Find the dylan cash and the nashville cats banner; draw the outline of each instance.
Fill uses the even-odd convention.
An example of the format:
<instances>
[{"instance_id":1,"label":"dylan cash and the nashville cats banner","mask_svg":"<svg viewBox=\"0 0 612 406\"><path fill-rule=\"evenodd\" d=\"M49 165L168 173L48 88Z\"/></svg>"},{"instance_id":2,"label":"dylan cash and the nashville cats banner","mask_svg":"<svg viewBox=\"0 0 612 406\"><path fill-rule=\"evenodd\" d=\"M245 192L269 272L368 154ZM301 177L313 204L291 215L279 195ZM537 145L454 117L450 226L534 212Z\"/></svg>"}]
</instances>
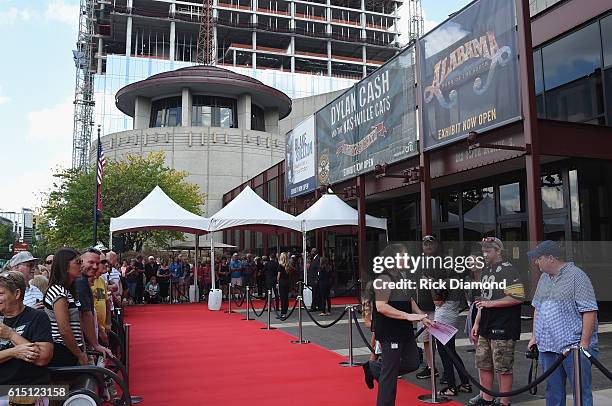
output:
<instances>
[{"instance_id":1,"label":"dylan cash and the nashville cats banner","mask_svg":"<svg viewBox=\"0 0 612 406\"><path fill-rule=\"evenodd\" d=\"M317 176L319 185L336 183L363 173L372 171L377 164L392 163L417 154L416 139L416 124L414 78L414 48L410 47L392 59L368 77L359 82L331 103L316 113L317 148L318 156Z\"/></svg>"},{"instance_id":2,"label":"dylan cash and the nashville cats banner","mask_svg":"<svg viewBox=\"0 0 612 406\"><path fill-rule=\"evenodd\" d=\"M312 115L300 123L291 131L286 134L286 143L285 198L291 198L313 191L315 187L315 157L314 116Z\"/></svg>"},{"instance_id":3,"label":"dylan cash and the nashville cats banner","mask_svg":"<svg viewBox=\"0 0 612 406\"><path fill-rule=\"evenodd\" d=\"M481 132L516 121L521 117L520 102L519 73L514 1L502 0L481 0L474 3L433 30L420 40L420 80L423 100L421 109L425 149L432 149L466 137L472 131Z\"/></svg>"}]
</instances>

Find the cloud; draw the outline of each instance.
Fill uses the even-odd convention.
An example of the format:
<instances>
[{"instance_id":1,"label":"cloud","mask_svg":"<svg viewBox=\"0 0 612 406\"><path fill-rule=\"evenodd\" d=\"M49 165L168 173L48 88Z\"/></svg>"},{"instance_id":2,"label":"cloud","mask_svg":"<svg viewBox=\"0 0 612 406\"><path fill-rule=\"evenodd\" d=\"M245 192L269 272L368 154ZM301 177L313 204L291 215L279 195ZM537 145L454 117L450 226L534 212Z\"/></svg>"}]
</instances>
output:
<instances>
[{"instance_id":1,"label":"cloud","mask_svg":"<svg viewBox=\"0 0 612 406\"><path fill-rule=\"evenodd\" d=\"M45 14L45 18L48 20L55 21L66 24L78 30L79 16L79 5L75 3L68 4L63 0L55 0L48 5Z\"/></svg>"},{"instance_id":2,"label":"cloud","mask_svg":"<svg viewBox=\"0 0 612 406\"><path fill-rule=\"evenodd\" d=\"M31 20L34 13L28 9L19 9L16 7L11 7L5 10L0 10L0 26L5 25L11 25L17 22L26 22Z\"/></svg>"},{"instance_id":3,"label":"cloud","mask_svg":"<svg viewBox=\"0 0 612 406\"><path fill-rule=\"evenodd\" d=\"M0 84L0 105L4 104L10 101L11 99L11 98L3 94L2 84L1 86Z\"/></svg>"},{"instance_id":4,"label":"cloud","mask_svg":"<svg viewBox=\"0 0 612 406\"><path fill-rule=\"evenodd\" d=\"M73 120L74 106L71 99L68 99L64 102L56 105L49 108L45 108L28 113L28 130L26 140L30 142L49 141L60 141L72 138L73 128Z\"/></svg>"},{"instance_id":5,"label":"cloud","mask_svg":"<svg viewBox=\"0 0 612 406\"><path fill-rule=\"evenodd\" d=\"M410 5L406 3L400 7L398 11L398 16L401 18L398 20L398 24L399 32L401 33L400 38L400 43L405 44L407 43L409 38L410 22ZM435 27L441 22L428 19L427 14L425 10L423 10L424 26L424 31L426 34L428 32Z\"/></svg>"}]
</instances>

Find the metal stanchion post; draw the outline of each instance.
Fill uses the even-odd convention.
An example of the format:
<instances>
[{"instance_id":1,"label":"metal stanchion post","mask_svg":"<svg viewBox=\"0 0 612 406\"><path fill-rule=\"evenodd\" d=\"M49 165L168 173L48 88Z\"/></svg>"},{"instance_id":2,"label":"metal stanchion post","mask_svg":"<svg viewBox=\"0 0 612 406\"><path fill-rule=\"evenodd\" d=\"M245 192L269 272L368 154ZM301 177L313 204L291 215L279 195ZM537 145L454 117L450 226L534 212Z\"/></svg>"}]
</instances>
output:
<instances>
[{"instance_id":1,"label":"metal stanchion post","mask_svg":"<svg viewBox=\"0 0 612 406\"><path fill-rule=\"evenodd\" d=\"M302 300L302 296L298 296L296 299L298 302L298 322L299 338L300 339L291 341L291 343L296 344L307 344L311 341L308 340L304 340L303 338L302 319L302 311L301 313L303 301Z\"/></svg>"},{"instance_id":2,"label":"metal stanchion post","mask_svg":"<svg viewBox=\"0 0 612 406\"><path fill-rule=\"evenodd\" d=\"M436 387L435 368L432 367L431 374L431 394L429 395L426 394L418 396L418 399L424 403L437 404L449 402L449 398L442 396L438 396ZM431 355L432 360L435 360L435 347L434 342L435 338L430 335L429 340L429 344Z\"/></svg>"},{"instance_id":3,"label":"metal stanchion post","mask_svg":"<svg viewBox=\"0 0 612 406\"><path fill-rule=\"evenodd\" d=\"M228 292L228 310L225 311L225 313L233 313L232 308L232 296L233 286L230 281Z\"/></svg>"},{"instance_id":4,"label":"metal stanchion post","mask_svg":"<svg viewBox=\"0 0 612 406\"><path fill-rule=\"evenodd\" d=\"M130 344L130 324L124 324L125 340L125 368L128 374L129 375L130 375L129 368L130 361L129 360L129 356L130 348L129 350Z\"/></svg>"},{"instance_id":5,"label":"metal stanchion post","mask_svg":"<svg viewBox=\"0 0 612 406\"><path fill-rule=\"evenodd\" d=\"M581 347L577 345L571 348L573 357L574 369L574 392L575 406L583 406L582 387L582 383L581 358L580 360Z\"/></svg>"},{"instance_id":6,"label":"metal stanchion post","mask_svg":"<svg viewBox=\"0 0 612 406\"><path fill-rule=\"evenodd\" d=\"M246 289L246 311L247 309L246 317L241 320L253 321L251 320L254 320L250 318L250 305L251 301L250 296L250 288L247 284Z\"/></svg>"},{"instance_id":7,"label":"metal stanchion post","mask_svg":"<svg viewBox=\"0 0 612 406\"><path fill-rule=\"evenodd\" d=\"M348 313L348 340L349 344L348 353L348 361L344 361L339 363L339 365L347 367L354 367L360 365L354 362L353 350L352 329L352 323L354 307L350 305L347 307Z\"/></svg>"},{"instance_id":8,"label":"metal stanchion post","mask_svg":"<svg viewBox=\"0 0 612 406\"><path fill-rule=\"evenodd\" d=\"M268 289L267 294L267 311L268 309L267 326L265 327L261 327L262 330L271 330L276 329L275 327L271 327L271 297L272 291Z\"/></svg>"}]
</instances>

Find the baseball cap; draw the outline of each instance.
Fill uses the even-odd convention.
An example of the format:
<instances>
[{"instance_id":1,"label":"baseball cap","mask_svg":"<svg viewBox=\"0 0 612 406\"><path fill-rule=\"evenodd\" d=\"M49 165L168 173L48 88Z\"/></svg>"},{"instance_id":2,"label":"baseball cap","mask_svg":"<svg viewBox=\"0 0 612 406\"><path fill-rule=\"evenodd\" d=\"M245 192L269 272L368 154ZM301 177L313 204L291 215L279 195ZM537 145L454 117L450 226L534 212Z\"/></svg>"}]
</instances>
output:
<instances>
[{"instance_id":1,"label":"baseball cap","mask_svg":"<svg viewBox=\"0 0 612 406\"><path fill-rule=\"evenodd\" d=\"M23 251L14 255L11 259L9 263L9 264L11 268L26 262L37 260L38 258L33 257L33 255L28 251Z\"/></svg>"},{"instance_id":2,"label":"baseball cap","mask_svg":"<svg viewBox=\"0 0 612 406\"><path fill-rule=\"evenodd\" d=\"M153 260L156 258L153 256L149 256L148 258L149 260Z\"/></svg>"},{"instance_id":3,"label":"baseball cap","mask_svg":"<svg viewBox=\"0 0 612 406\"><path fill-rule=\"evenodd\" d=\"M110 249L105 246L104 245L100 243L93 247L94 248L99 251L102 252L110 251Z\"/></svg>"},{"instance_id":4,"label":"baseball cap","mask_svg":"<svg viewBox=\"0 0 612 406\"><path fill-rule=\"evenodd\" d=\"M558 258L562 256L562 252L559 244L551 240L545 240L539 244L532 250L527 252L527 255L530 260L532 260L542 256L552 256Z\"/></svg>"},{"instance_id":5,"label":"baseball cap","mask_svg":"<svg viewBox=\"0 0 612 406\"><path fill-rule=\"evenodd\" d=\"M481 242L481 246L484 248L495 248L500 250L504 250L504 246L501 240L495 237L489 236L491 237L484 237Z\"/></svg>"}]
</instances>

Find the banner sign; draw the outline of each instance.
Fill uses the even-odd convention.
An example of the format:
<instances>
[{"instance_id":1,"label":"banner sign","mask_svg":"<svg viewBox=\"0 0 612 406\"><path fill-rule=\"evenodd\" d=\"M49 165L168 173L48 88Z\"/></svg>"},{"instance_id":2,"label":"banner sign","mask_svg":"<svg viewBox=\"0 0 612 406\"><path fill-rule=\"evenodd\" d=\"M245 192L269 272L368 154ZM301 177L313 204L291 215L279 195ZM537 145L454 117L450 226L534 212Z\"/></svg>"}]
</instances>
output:
<instances>
[{"instance_id":1,"label":"banner sign","mask_svg":"<svg viewBox=\"0 0 612 406\"><path fill-rule=\"evenodd\" d=\"M410 47L389 61L315 114L316 120L317 148L318 155L317 180L319 185L336 183L373 170L377 164L389 164L417 154L416 135L414 48Z\"/></svg>"},{"instance_id":2,"label":"banner sign","mask_svg":"<svg viewBox=\"0 0 612 406\"><path fill-rule=\"evenodd\" d=\"M309 118L299 124L286 135L286 144L285 197L290 198L314 191L315 187L315 121L314 116L310 116Z\"/></svg>"},{"instance_id":3,"label":"banner sign","mask_svg":"<svg viewBox=\"0 0 612 406\"><path fill-rule=\"evenodd\" d=\"M480 0L470 5L419 40L420 79L422 95L421 117L423 128L422 137L426 151L465 138L472 131L483 132L521 119L519 84L518 52L516 29L515 2L506 0Z\"/></svg>"}]
</instances>

